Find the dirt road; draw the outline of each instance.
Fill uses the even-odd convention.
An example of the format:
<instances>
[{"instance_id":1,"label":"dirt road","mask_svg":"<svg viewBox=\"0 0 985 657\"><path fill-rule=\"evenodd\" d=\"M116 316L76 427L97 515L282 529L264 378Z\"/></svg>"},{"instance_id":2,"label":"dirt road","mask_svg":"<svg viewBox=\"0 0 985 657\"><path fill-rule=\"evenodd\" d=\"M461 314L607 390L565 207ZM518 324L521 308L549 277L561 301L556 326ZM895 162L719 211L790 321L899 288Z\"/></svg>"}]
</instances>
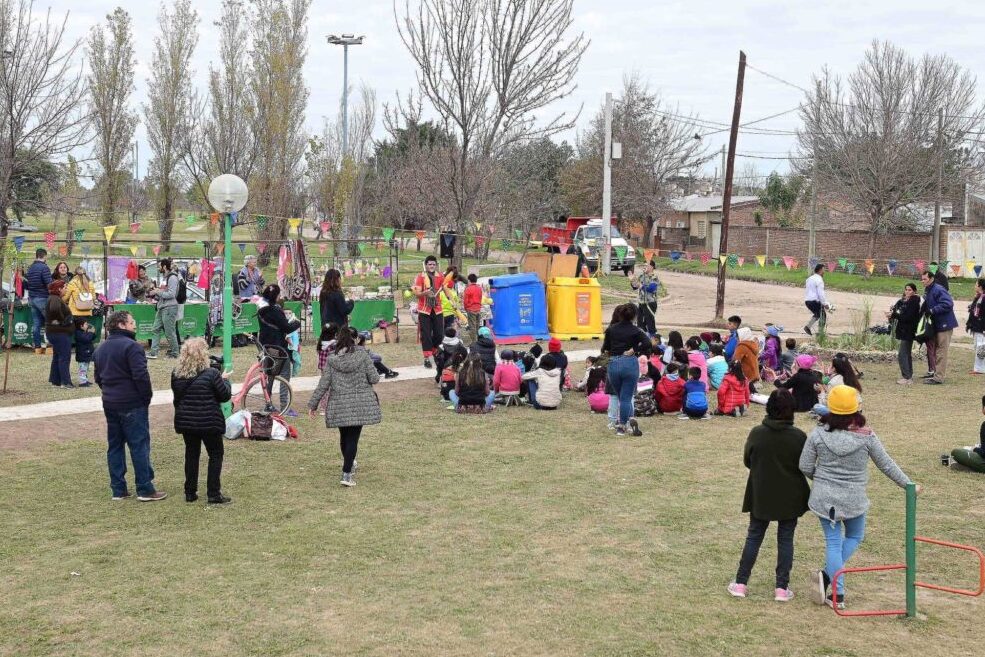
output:
<instances>
[{"instance_id":1,"label":"dirt road","mask_svg":"<svg viewBox=\"0 0 985 657\"><path fill-rule=\"evenodd\" d=\"M725 316L736 314L742 317L744 323L757 328L769 322L784 326L786 335L803 335L803 327L811 315L804 305L804 289L749 281L728 280L726 284ZM658 325L700 325L710 320L714 315L716 288L716 279L712 277L660 271L659 276L668 288L669 296L661 301L657 317ZM872 296L829 290L826 297L836 306L836 311L828 315L829 331L835 333L851 331L853 318L863 307L866 301L871 302L873 311L871 324L884 323L883 314L897 299L883 296Z\"/></svg>"}]
</instances>

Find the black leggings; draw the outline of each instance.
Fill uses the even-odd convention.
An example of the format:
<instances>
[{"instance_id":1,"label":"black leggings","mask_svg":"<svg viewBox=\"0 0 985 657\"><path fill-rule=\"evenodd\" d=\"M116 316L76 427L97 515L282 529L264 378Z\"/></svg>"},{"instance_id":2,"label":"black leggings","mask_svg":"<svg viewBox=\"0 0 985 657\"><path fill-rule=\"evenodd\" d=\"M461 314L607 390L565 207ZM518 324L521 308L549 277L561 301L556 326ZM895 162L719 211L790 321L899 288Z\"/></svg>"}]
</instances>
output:
<instances>
[{"instance_id":1,"label":"black leggings","mask_svg":"<svg viewBox=\"0 0 985 657\"><path fill-rule=\"evenodd\" d=\"M199 464L202 444L204 443L208 456L207 477L207 494L210 499L219 497L221 490L221 482L220 478L224 452L223 434L196 434L184 433L183 437L185 445L185 476L184 493L189 494L197 494L199 471Z\"/></svg>"},{"instance_id":2,"label":"black leggings","mask_svg":"<svg viewBox=\"0 0 985 657\"><path fill-rule=\"evenodd\" d=\"M347 427L339 427L340 439L340 447L343 457L343 473L351 473L357 453L358 443L362 426L349 426Z\"/></svg>"}]
</instances>

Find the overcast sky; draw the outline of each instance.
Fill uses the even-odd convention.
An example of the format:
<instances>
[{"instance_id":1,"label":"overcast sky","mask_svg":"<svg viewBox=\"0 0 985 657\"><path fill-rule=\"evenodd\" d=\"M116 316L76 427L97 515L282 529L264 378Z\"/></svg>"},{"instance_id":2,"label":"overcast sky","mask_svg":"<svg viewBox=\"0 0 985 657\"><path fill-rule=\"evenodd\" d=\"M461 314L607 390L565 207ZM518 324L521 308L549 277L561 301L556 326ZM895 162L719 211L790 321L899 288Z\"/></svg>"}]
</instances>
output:
<instances>
[{"instance_id":1,"label":"overcast sky","mask_svg":"<svg viewBox=\"0 0 985 657\"><path fill-rule=\"evenodd\" d=\"M980 42L985 29L985 2L942 0L826 0L819 2L780 0L575 0L576 28L592 40L578 71L576 93L557 104L557 111L577 112L582 105L581 125L596 111L606 91L618 92L624 74L636 70L670 101L710 122L730 121L739 49L746 50L749 64L804 87L824 64L841 74L851 72L873 39L889 40L915 54L945 52L979 76L985 73L985 51ZM342 49L325 43L326 34L348 32L367 35L365 44L350 50L350 83L364 82L374 88L380 101L391 101L397 91L405 92L415 85L415 67L396 34L392 0L314 0L311 9L306 77L311 92L306 120L310 131L319 131L325 116L336 115L342 90ZM137 76L136 103L144 102L158 5L150 0L35 0L38 10L50 5L55 13L70 12L69 31L77 39L119 4L132 13L136 38ZM802 93L752 71L747 71L742 120L752 120L796 107ZM195 0L201 19L201 38L194 65L197 83L203 85L209 62L217 60L217 37L213 22L220 15L220 0ZM742 135L739 142L739 152L769 156L788 152L793 142L790 136ZM791 129L797 126L796 112L761 123L762 128ZM744 159L737 166L753 161L762 173L787 168L783 161ZM138 128L143 176L149 152L142 125ZM726 132L706 137L709 147L717 151L727 138ZM573 141L574 132L563 136Z\"/></svg>"}]
</instances>

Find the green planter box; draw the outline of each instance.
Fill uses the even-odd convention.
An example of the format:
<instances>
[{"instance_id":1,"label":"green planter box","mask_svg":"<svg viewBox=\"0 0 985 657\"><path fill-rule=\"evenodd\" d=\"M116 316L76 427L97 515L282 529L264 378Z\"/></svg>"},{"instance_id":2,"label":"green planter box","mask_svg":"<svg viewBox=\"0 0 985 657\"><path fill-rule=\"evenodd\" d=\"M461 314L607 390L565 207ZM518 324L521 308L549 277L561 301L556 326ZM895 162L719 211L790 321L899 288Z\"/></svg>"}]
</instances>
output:
<instances>
[{"instance_id":1,"label":"green planter box","mask_svg":"<svg viewBox=\"0 0 985 657\"><path fill-rule=\"evenodd\" d=\"M11 345L33 345L32 333L33 323L33 314L29 306L19 307L14 309L13 332L11 340ZM90 324L95 328L96 332L95 342L98 343L102 336L103 316L99 316L89 319ZM4 327L4 344L6 341L6 334L9 315L5 313L2 319L2 323Z\"/></svg>"},{"instance_id":2,"label":"green planter box","mask_svg":"<svg viewBox=\"0 0 985 657\"><path fill-rule=\"evenodd\" d=\"M392 323L396 314L396 306L393 299L366 299L355 301L354 308L350 316L350 325L359 330L371 330L381 321ZM312 332L316 337L320 333L321 315L319 302L315 300L312 304L312 319L311 324Z\"/></svg>"}]
</instances>

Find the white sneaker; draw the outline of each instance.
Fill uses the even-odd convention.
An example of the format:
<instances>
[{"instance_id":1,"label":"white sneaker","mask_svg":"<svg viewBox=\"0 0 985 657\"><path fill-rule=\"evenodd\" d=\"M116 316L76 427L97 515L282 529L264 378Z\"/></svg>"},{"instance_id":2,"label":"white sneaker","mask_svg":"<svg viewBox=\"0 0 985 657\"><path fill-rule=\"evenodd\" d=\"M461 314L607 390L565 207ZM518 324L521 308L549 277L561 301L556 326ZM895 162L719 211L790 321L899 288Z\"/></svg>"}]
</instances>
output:
<instances>
[{"instance_id":1,"label":"white sneaker","mask_svg":"<svg viewBox=\"0 0 985 657\"><path fill-rule=\"evenodd\" d=\"M794 599L794 592L788 588L785 589L777 588L776 587L775 592L774 600L780 602L788 602Z\"/></svg>"}]
</instances>

